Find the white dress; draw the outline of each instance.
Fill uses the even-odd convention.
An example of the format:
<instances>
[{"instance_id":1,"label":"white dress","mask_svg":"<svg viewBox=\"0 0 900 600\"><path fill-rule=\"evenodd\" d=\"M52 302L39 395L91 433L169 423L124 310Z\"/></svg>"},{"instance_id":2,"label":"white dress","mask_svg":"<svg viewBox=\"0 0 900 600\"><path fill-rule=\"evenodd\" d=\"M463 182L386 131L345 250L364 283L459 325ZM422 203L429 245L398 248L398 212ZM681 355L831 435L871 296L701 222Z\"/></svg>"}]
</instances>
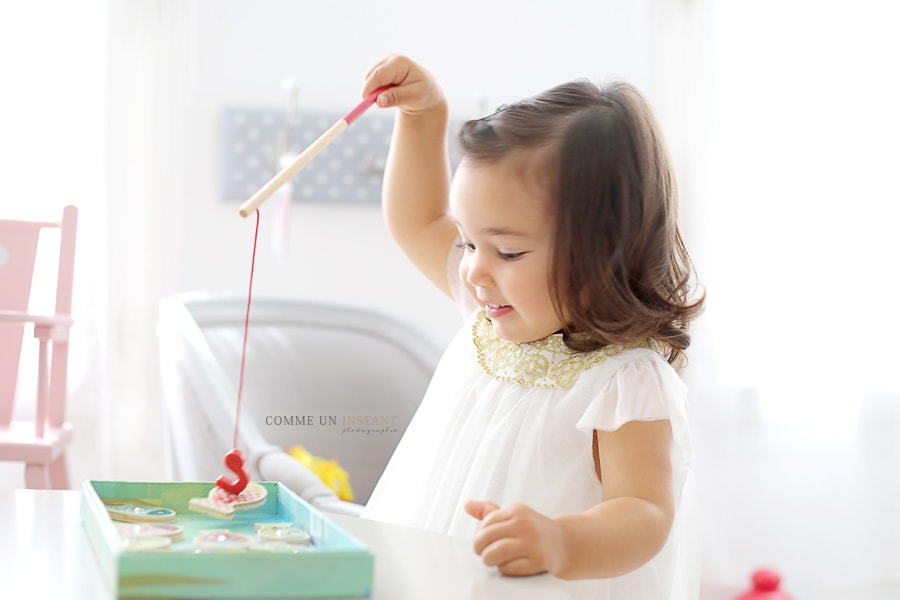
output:
<instances>
[{"instance_id":1,"label":"white dress","mask_svg":"<svg viewBox=\"0 0 900 600\"><path fill-rule=\"evenodd\" d=\"M362 517L472 539L480 523L465 512L463 503L470 499L490 500L501 506L518 501L548 516L582 512L602 501L604 491L595 471L592 446L593 430L612 431L629 421L669 419L672 431L672 459L676 497L676 518L664 549L646 565L622 577L581 581L578 599L633 600L696 600L699 574L699 548L689 475L692 454L686 410L686 388L677 374L649 343L639 347L610 346L585 354L569 351L559 334L531 343L518 344L498 338L481 309L469 317L444 354L420 406L364 509Z\"/></svg>"}]
</instances>

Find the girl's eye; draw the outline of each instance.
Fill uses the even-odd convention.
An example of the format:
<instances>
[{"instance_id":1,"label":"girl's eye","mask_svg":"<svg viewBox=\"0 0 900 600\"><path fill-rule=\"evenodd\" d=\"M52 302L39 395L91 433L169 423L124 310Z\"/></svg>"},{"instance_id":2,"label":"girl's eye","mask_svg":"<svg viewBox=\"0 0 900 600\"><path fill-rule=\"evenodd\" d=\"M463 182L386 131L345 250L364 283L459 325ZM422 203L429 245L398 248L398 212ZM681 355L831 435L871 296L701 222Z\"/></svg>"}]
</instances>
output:
<instances>
[{"instance_id":1,"label":"girl's eye","mask_svg":"<svg viewBox=\"0 0 900 600\"><path fill-rule=\"evenodd\" d=\"M508 261L515 261L525 254L525 252L502 252L498 250L497 255L501 260ZM460 241L456 243L456 247L462 249L466 252L473 252L477 249L474 244L468 242Z\"/></svg>"}]
</instances>

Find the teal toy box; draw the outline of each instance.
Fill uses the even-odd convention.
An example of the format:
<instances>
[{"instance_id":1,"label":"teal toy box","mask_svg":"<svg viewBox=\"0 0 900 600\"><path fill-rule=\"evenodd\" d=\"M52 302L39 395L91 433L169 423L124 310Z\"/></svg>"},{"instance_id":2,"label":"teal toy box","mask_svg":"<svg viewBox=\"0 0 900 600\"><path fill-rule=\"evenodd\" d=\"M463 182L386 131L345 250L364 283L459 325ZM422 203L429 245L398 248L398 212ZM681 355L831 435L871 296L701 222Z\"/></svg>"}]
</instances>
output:
<instances>
[{"instance_id":1,"label":"teal toy box","mask_svg":"<svg viewBox=\"0 0 900 600\"><path fill-rule=\"evenodd\" d=\"M284 486L270 482L259 483L266 491L265 501L252 509L236 511L231 519L219 518L189 510L190 499L207 497L214 484L193 482L152 483L88 480L82 486L81 518L102 572L112 593L119 598L363 598L371 595L374 570L374 555L367 547ZM165 525L174 533L160 546L129 544L123 533L129 527L149 526L123 523L111 517L110 509L125 505L144 507L149 511L172 514ZM309 536L309 544L259 543L260 531L280 527ZM230 545L200 544L199 540L245 540L246 544Z\"/></svg>"}]
</instances>

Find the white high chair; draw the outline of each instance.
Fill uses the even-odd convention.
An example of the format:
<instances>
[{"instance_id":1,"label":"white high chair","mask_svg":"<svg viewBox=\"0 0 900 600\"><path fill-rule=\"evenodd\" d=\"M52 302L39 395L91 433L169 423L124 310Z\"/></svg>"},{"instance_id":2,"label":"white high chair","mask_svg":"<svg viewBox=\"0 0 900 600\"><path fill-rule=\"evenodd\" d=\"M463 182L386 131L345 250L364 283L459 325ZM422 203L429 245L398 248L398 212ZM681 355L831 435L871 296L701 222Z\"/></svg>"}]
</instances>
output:
<instances>
[{"instance_id":1,"label":"white high chair","mask_svg":"<svg viewBox=\"0 0 900 600\"><path fill-rule=\"evenodd\" d=\"M251 479L282 482L317 508L348 514L359 514L419 404L439 358L440 349L412 327L389 316L366 309L301 301L253 298L247 347L239 445L246 455ZM222 458L232 446L247 297L233 294L181 294L162 300L158 328L165 408L167 463L170 477L177 480L211 481L226 472ZM335 459L347 472L355 497L352 503L340 500L320 479L286 451L297 444L320 458Z\"/></svg>"}]
</instances>

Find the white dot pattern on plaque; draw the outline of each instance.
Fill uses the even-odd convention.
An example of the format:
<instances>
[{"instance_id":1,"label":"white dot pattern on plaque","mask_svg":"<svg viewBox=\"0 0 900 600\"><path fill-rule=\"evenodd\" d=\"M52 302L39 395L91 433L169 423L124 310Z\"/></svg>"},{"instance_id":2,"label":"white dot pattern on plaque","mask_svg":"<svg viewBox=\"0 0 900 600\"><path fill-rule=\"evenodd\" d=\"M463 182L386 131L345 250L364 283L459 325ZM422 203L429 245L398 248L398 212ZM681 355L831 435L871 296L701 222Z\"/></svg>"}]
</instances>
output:
<instances>
[{"instance_id":1,"label":"white dot pattern on plaque","mask_svg":"<svg viewBox=\"0 0 900 600\"><path fill-rule=\"evenodd\" d=\"M223 119L222 194L225 200L245 201L280 171L278 159L282 155L297 156L346 113L299 113L293 126L286 131L284 111L274 110L227 108ZM293 178L295 198L308 202L368 204L380 204L383 167L390 141L394 114L380 114L376 111L369 111L350 126Z\"/></svg>"}]
</instances>

